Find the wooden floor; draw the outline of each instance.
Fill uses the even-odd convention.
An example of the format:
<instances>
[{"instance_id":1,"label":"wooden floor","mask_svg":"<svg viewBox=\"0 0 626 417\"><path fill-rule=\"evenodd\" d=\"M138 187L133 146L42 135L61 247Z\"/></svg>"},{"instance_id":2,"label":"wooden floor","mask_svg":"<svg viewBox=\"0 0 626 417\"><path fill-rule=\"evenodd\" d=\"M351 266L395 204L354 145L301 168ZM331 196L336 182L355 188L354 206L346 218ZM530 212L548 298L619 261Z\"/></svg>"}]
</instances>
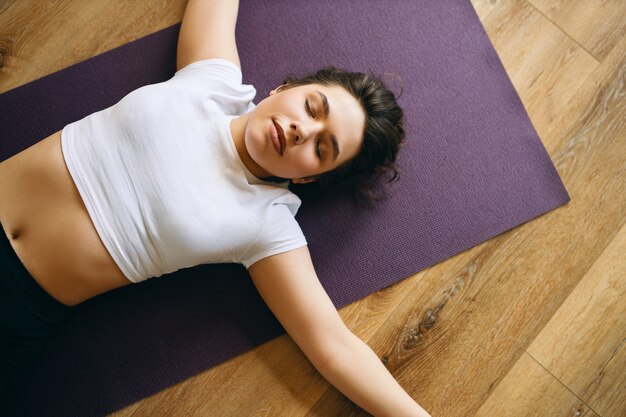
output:
<instances>
[{"instance_id":1,"label":"wooden floor","mask_svg":"<svg viewBox=\"0 0 626 417\"><path fill-rule=\"evenodd\" d=\"M572 199L569 203L340 310L348 326L371 346L404 388L435 417L550 417L581 416L622 417L626 414L626 100L626 0L471 0ZM182 20L185 0L158 1L148 0L0 0L0 93L173 24ZM121 410L114 416L346 416L367 415L323 379L287 335Z\"/></svg>"}]
</instances>

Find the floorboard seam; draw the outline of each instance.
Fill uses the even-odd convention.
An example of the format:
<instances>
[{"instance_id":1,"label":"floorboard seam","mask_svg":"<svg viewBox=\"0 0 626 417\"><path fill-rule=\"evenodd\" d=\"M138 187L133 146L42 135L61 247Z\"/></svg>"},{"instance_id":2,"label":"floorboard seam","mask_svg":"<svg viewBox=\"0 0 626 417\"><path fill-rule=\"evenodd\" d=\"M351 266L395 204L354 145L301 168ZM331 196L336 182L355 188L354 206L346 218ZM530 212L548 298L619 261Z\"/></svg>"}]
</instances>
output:
<instances>
[{"instance_id":1,"label":"floorboard seam","mask_svg":"<svg viewBox=\"0 0 626 417\"><path fill-rule=\"evenodd\" d=\"M546 372L551 376L560 384L566 389L587 407L598 416L602 417L602 415L595 411L587 402L582 399L558 378L553 374L535 358L526 350L525 353Z\"/></svg>"},{"instance_id":2,"label":"floorboard seam","mask_svg":"<svg viewBox=\"0 0 626 417\"><path fill-rule=\"evenodd\" d=\"M549 21L564 34L570 39L574 42L582 49L592 57L597 63L603 62L589 51L574 38L565 29L560 26L546 15L539 9L529 0L525 0L526 2L544 17Z\"/></svg>"}]
</instances>

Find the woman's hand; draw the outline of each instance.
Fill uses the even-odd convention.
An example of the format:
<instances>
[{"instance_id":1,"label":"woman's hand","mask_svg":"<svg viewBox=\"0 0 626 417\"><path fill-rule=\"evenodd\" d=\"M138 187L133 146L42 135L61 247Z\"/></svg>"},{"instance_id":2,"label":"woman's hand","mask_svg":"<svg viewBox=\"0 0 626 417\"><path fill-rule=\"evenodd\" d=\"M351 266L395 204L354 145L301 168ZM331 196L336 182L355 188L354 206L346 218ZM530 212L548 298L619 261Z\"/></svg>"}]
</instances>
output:
<instances>
[{"instance_id":1,"label":"woman's hand","mask_svg":"<svg viewBox=\"0 0 626 417\"><path fill-rule=\"evenodd\" d=\"M366 343L354 335L346 326L320 282L313 267L308 246L299 248L262 259L249 267L248 271L257 289L268 306L295 342L311 362L326 379L350 399L365 410L377 417L431 417L401 387Z\"/></svg>"}]
</instances>

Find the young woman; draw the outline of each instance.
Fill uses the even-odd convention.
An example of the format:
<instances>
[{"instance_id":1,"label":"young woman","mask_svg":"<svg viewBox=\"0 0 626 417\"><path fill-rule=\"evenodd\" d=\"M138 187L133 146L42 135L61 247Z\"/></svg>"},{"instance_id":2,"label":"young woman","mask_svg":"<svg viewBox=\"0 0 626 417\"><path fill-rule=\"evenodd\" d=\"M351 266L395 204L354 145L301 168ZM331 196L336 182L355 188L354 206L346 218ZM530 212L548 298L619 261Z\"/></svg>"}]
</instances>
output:
<instances>
[{"instance_id":1,"label":"young woman","mask_svg":"<svg viewBox=\"0 0 626 417\"><path fill-rule=\"evenodd\" d=\"M317 278L304 237L294 217L301 200L287 188L290 183L353 184L358 202L369 195L371 173L395 170L395 157L403 139L402 112L390 91L381 82L361 73L349 73L330 66L302 79L289 77L256 106L251 101L256 93L254 87L243 84L235 37L238 1L189 0L183 19L177 51L177 73L168 81L136 89L113 106L71 124L0 164L0 276L0 387L2 395L17 375L25 370L45 339L71 307L106 291L201 263L239 262L246 267L255 286L278 320L323 376L362 408L376 416L429 416L393 379L374 352L347 328Z\"/></svg>"}]
</instances>

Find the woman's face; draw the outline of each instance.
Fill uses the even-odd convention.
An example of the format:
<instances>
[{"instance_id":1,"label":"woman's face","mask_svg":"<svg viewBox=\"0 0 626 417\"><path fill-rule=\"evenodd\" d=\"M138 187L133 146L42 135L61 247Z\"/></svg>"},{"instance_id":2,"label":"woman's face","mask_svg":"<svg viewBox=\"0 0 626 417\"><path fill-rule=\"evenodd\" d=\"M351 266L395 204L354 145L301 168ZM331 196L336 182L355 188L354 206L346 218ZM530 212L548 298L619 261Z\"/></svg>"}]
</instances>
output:
<instances>
[{"instance_id":1,"label":"woman's face","mask_svg":"<svg viewBox=\"0 0 626 417\"><path fill-rule=\"evenodd\" d=\"M292 179L294 183L304 183L312 181L304 177L312 177L332 170L357 155L363 139L365 124L365 114L357 100L342 87L311 84L284 89L283 85L274 90L250 112L244 135L246 149L250 156L258 166L270 176ZM277 133L284 136L282 154L276 150L271 137ZM328 114L325 115L324 97L327 102Z\"/></svg>"}]
</instances>

